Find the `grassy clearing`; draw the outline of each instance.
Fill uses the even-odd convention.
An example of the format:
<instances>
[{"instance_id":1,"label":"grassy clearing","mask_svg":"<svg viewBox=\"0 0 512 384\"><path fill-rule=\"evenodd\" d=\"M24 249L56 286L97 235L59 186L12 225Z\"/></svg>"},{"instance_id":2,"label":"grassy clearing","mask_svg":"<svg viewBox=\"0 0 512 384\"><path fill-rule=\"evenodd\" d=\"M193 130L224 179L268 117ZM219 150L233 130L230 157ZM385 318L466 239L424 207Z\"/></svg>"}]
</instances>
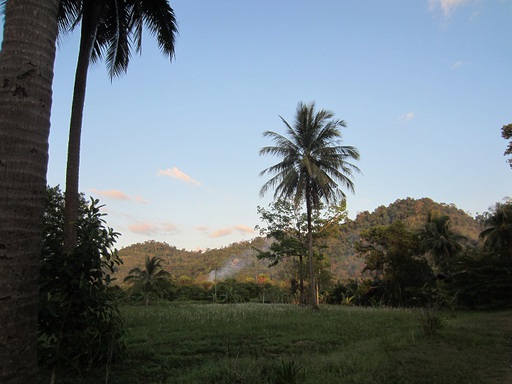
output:
<instances>
[{"instance_id":1,"label":"grassy clearing","mask_svg":"<svg viewBox=\"0 0 512 384\"><path fill-rule=\"evenodd\" d=\"M460 384L483 383L503 384L512 382L512 311L496 312L465 312L455 314L437 314L443 326L431 336L426 336L422 327L425 317L418 311L383 308L372 308L325 306L319 311L290 305L270 305L254 304L216 305L173 303L164 303L146 307L125 306L121 309L129 331L128 344L130 354L126 361L112 368L109 374L109 384L166 383L323 383L419 383L432 384L441 383ZM104 377L92 378L91 382L106 382Z\"/></svg>"}]
</instances>

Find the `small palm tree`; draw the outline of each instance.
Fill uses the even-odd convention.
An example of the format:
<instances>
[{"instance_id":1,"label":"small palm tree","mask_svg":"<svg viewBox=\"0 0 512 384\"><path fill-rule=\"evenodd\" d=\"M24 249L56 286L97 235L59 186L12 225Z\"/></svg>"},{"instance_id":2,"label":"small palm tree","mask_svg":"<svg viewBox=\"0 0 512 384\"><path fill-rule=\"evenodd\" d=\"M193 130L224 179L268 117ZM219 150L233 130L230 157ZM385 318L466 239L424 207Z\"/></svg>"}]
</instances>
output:
<instances>
[{"instance_id":1,"label":"small palm tree","mask_svg":"<svg viewBox=\"0 0 512 384\"><path fill-rule=\"evenodd\" d=\"M143 290L145 297L145 305L149 305L149 294L155 290L159 282L167 279L171 275L166 271L164 270L162 264L161 266L162 258L146 256L144 268L143 270L138 267L131 269L128 275L124 278L124 282L134 284Z\"/></svg>"},{"instance_id":2,"label":"small palm tree","mask_svg":"<svg viewBox=\"0 0 512 384\"><path fill-rule=\"evenodd\" d=\"M484 246L491 250L495 251L510 261L512 261L512 202L508 202L503 204L500 203L496 204L495 208L485 217L484 222L485 229L481 232L479 236L484 242Z\"/></svg>"},{"instance_id":3,"label":"small palm tree","mask_svg":"<svg viewBox=\"0 0 512 384\"><path fill-rule=\"evenodd\" d=\"M444 268L448 266L454 257L462 248L461 242L464 240L463 236L456 234L450 230L450 218L447 216L435 216L429 211L426 223L423 230L420 233L420 237L427 252L430 257L430 262L433 269L436 273L440 272L439 268Z\"/></svg>"},{"instance_id":4,"label":"small palm tree","mask_svg":"<svg viewBox=\"0 0 512 384\"><path fill-rule=\"evenodd\" d=\"M302 202L306 205L311 304L314 308L318 308L318 300L314 275L312 222L313 210L319 210L322 202L333 203L346 198L345 194L338 186L339 182L350 191L354 192L354 185L351 177L356 172L360 172L359 168L347 160L359 160L359 151L354 147L341 145L341 127L345 127L346 123L342 120L334 119L334 114L326 110L315 111L315 103L305 104L300 102L296 111L296 119L293 125L289 124L284 118L280 117L286 127L287 137L272 131L263 132L265 137L270 137L276 145L265 147L259 151L260 155L272 155L282 158L280 162L262 171L259 175L274 174L262 187L259 194L263 196L270 188L275 188L274 198L291 199L297 208Z\"/></svg>"}]
</instances>

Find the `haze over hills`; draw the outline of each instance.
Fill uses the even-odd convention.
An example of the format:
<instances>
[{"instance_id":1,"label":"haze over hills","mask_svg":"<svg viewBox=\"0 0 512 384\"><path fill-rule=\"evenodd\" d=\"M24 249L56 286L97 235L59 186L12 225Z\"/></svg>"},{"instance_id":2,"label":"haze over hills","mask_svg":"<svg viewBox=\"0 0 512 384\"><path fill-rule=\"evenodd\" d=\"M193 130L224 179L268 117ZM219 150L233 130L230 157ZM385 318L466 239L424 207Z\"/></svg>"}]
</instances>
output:
<instances>
[{"instance_id":1,"label":"haze over hills","mask_svg":"<svg viewBox=\"0 0 512 384\"><path fill-rule=\"evenodd\" d=\"M259 237L252 240L232 244L222 248L195 252L179 249L164 242L148 241L131 245L121 249L119 253L124 263L114 275L120 283L132 268L143 266L145 257L160 257L166 270L170 272L176 281L200 283L228 278L235 278L239 280L256 280L259 275L266 274L273 282L289 281L292 276L293 261L289 260L269 269L267 261L257 259L255 248L265 250L269 245L270 240ZM467 238L469 242L476 244L481 228L478 220L452 204L437 203L428 198L417 199L408 198L397 200L388 206L379 206L371 213L367 211L359 213L354 220L349 220L341 225L339 235L326 241L325 256L330 264L330 270L335 281L359 277L364 266L363 260L355 255L353 246L362 231L373 226L388 225L397 220L401 220L412 229L419 229L425 224L429 212L438 216L446 215L450 217L451 229Z\"/></svg>"}]
</instances>

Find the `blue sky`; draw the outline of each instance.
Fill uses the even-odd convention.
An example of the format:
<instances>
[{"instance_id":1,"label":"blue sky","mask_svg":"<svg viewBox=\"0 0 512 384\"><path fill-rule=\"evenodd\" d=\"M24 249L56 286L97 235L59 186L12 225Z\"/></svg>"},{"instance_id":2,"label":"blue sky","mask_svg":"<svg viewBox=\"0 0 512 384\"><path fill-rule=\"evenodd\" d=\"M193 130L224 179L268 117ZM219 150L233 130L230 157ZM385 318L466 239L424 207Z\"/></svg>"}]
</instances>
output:
<instances>
[{"instance_id":1,"label":"blue sky","mask_svg":"<svg viewBox=\"0 0 512 384\"><path fill-rule=\"evenodd\" d=\"M350 216L408 197L417 198L428 197L439 202L453 204L475 216L512 193L512 172L503 155L507 143L500 135L501 126L512 122L512 0L375 0L339 1L267 0L249 1L171 0L181 30L172 63L159 52L151 35L144 36L142 56L133 57L127 74L110 82L102 62L93 66L89 74L83 131L80 190L101 200L106 206L108 224L121 233L119 247L154 238L184 249L215 248L255 237L254 226L259 223L256 207L272 202L272 194L260 199L258 191L267 178L258 177L259 172L279 159L259 157L258 149L271 143L262 137L263 130L285 131L279 115L292 122L297 103L315 101L317 107L331 110L348 124L343 131L344 144L356 146L362 155L358 165L364 174L355 176L356 194L347 194ZM55 70L48 183L64 185L68 125L78 42L77 32L60 40Z\"/></svg>"}]
</instances>

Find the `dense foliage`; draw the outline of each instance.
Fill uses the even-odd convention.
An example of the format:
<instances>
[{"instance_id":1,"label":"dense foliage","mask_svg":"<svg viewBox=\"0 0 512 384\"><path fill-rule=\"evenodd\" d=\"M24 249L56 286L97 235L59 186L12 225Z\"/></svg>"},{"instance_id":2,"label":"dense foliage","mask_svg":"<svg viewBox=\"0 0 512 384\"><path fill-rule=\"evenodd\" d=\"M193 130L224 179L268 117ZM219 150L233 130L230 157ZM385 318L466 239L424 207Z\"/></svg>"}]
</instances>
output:
<instances>
[{"instance_id":1,"label":"dense foliage","mask_svg":"<svg viewBox=\"0 0 512 384\"><path fill-rule=\"evenodd\" d=\"M80 195L79 218L77 224L78 244L72 255L63 254L63 213L64 197L59 187L47 189L47 201L44 219L44 228L40 280L39 344L41 364L53 370L71 371L80 376L85 377L90 369L99 366L107 366L121 355L123 350L123 324L112 294L110 290L112 273L121 262L116 250L113 249L118 234L105 225L98 200L92 199L88 202Z\"/></svg>"},{"instance_id":2,"label":"dense foliage","mask_svg":"<svg viewBox=\"0 0 512 384\"><path fill-rule=\"evenodd\" d=\"M508 125L503 126L501 130L502 137L506 140L511 140L512 138L512 124L508 124ZM508 145L504 153L505 156L509 156L512 155L512 141L509 141ZM512 158L510 158L506 160L509 164L512 169Z\"/></svg>"},{"instance_id":3,"label":"dense foliage","mask_svg":"<svg viewBox=\"0 0 512 384\"><path fill-rule=\"evenodd\" d=\"M319 294L320 302L350 305L426 306L430 307L459 306L471 308L511 306L512 281L510 225L512 205L507 201L474 218L452 205L436 203L429 199L409 199L399 200L387 207L379 207L373 212L359 213L355 220L346 219L346 211L342 207L315 218L316 247L317 277L320 287ZM124 260L128 260L130 267L142 266L145 256L162 258L162 264L171 275L166 288L153 296L173 300L197 300L223 302L256 301L283 302L300 302L300 255L307 257L304 214L281 202L274 202L266 209L260 207L259 212L266 225L258 228L265 238L257 238L250 242L237 243L221 249L191 252L153 241L134 245L121 250ZM129 268L125 266L118 276L126 276ZM304 277L308 274L307 268L302 267Z\"/></svg>"}]
</instances>

